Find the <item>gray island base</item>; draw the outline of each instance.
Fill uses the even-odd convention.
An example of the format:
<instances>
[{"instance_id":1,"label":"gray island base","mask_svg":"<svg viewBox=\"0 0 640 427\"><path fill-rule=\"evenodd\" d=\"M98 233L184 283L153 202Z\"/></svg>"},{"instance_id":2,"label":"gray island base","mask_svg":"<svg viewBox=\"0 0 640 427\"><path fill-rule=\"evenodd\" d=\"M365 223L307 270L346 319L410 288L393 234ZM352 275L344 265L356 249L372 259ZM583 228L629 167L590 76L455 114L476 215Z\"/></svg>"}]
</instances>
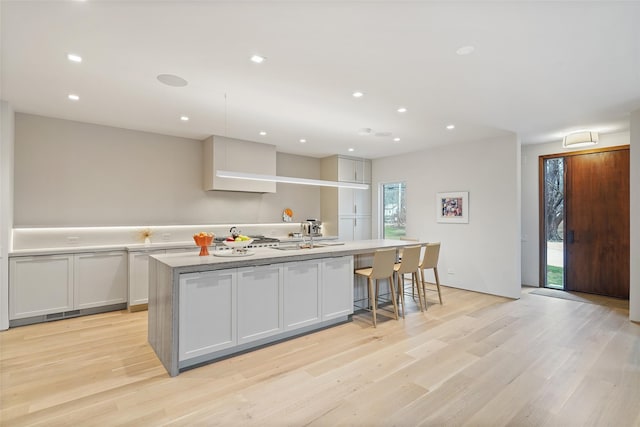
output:
<instances>
[{"instance_id":1,"label":"gray island base","mask_svg":"<svg viewBox=\"0 0 640 427\"><path fill-rule=\"evenodd\" d=\"M237 354L349 321L353 313L354 291L354 257L369 255L381 248L399 248L417 243L397 240L365 240L348 242L343 245L284 251L271 248L256 248L253 255L246 257L233 257L199 256L192 254L151 255L149 266L148 341L171 376L176 376L179 372Z\"/></svg>"}]
</instances>

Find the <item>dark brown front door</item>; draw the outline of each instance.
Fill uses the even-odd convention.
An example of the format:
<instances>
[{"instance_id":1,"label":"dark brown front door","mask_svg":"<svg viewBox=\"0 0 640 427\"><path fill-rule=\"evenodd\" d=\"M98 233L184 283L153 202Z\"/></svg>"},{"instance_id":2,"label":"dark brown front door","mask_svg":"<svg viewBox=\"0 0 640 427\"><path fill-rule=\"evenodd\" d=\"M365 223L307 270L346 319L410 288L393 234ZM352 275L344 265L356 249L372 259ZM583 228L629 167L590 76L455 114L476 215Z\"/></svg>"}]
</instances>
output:
<instances>
[{"instance_id":1,"label":"dark brown front door","mask_svg":"<svg viewBox=\"0 0 640 427\"><path fill-rule=\"evenodd\" d=\"M565 219L565 289L623 298L629 298L630 241L629 192L629 147L608 151L566 156Z\"/></svg>"}]
</instances>

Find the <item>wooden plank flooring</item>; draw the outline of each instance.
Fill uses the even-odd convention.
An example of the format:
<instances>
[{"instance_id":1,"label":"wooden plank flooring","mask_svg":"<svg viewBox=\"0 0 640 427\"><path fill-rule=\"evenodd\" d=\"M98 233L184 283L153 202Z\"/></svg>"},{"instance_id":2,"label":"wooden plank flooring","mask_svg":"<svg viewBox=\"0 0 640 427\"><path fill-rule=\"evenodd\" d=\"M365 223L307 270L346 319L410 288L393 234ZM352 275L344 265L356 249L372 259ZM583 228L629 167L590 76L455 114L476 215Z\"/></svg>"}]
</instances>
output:
<instances>
[{"instance_id":1,"label":"wooden plank flooring","mask_svg":"<svg viewBox=\"0 0 640 427\"><path fill-rule=\"evenodd\" d=\"M345 425L380 426L582 426L587 425L640 426L640 325L628 321L628 310L614 306L600 305L529 294L526 288L518 301L443 287L444 305L435 304L437 294L431 294L428 312L420 313L409 297L407 319L396 321L380 315L378 329L371 328L370 313L355 316L353 322L186 372L170 379L146 341L147 312L115 312L11 329L0 334L0 426L224 425L327 426Z\"/></svg>"}]
</instances>

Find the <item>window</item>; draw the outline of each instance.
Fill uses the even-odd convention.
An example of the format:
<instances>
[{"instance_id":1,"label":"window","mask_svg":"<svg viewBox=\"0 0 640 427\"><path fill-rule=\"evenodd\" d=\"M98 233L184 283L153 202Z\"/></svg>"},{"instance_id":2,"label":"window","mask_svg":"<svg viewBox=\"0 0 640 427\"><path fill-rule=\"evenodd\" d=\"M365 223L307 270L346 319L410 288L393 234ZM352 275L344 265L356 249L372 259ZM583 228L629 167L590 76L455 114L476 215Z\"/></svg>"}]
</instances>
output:
<instances>
[{"instance_id":1,"label":"window","mask_svg":"<svg viewBox=\"0 0 640 427\"><path fill-rule=\"evenodd\" d=\"M406 225L406 183L402 182L398 183L392 183L382 184L382 237L388 239L398 239L406 235L405 229Z\"/></svg>"}]
</instances>

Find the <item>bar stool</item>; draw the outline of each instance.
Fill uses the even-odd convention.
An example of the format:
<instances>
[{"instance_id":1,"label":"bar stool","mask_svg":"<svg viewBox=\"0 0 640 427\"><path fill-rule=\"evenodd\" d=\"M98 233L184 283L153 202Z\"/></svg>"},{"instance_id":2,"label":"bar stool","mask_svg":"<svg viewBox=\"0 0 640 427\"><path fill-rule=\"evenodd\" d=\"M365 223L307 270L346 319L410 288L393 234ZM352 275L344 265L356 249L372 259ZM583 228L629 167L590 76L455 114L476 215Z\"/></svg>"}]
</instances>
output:
<instances>
[{"instance_id":1,"label":"bar stool","mask_svg":"<svg viewBox=\"0 0 640 427\"><path fill-rule=\"evenodd\" d=\"M403 247L403 254L401 262L394 265L394 270L396 274L398 296L402 307L402 317L405 318L404 287L404 274L411 273L412 287L416 286L418 290L418 295L421 311L423 311L422 299L420 289L420 282L418 277L419 273L420 255L422 245Z\"/></svg>"},{"instance_id":2,"label":"bar stool","mask_svg":"<svg viewBox=\"0 0 640 427\"><path fill-rule=\"evenodd\" d=\"M426 306L426 292L425 269L433 269L435 278L435 282L437 289L440 304L442 304L442 299L437 265L438 263L439 253L441 244L439 241L434 243L429 243L426 245L424 255L422 261L419 266L421 277L420 281L425 301L425 308Z\"/></svg>"},{"instance_id":3,"label":"bar stool","mask_svg":"<svg viewBox=\"0 0 640 427\"><path fill-rule=\"evenodd\" d=\"M394 266L396 258L396 248L391 249L380 249L375 252L372 267L359 269L355 270L355 274L366 277L368 281L368 294L372 310L373 322L373 326L377 328L377 322L376 313L379 285L379 279L388 279L391 297L394 308L395 319L398 320L398 309L395 295L393 278L394 270ZM374 279L376 284L374 294L373 283Z\"/></svg>"}]
</instances>

